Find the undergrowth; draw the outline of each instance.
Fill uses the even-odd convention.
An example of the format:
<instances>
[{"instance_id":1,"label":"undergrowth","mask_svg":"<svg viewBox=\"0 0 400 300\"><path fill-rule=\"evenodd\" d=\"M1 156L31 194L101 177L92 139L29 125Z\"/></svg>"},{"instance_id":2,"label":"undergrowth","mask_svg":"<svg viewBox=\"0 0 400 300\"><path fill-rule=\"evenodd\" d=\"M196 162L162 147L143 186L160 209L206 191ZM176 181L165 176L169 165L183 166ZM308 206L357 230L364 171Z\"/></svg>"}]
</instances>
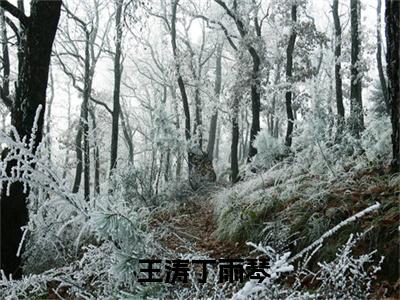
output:
<instances>
[{"instance_id":1,"label":"undergrowth","mask_svg":"<svg viewBox=\"0 0 400 300\"><path fill-rule=\"evenodd\" d=\"M90 299L200 299L206 297L210 299L267 299L364 298L370 294L381 267L388 281L398 280L398 218L400 174L388 174L384 166L388 159L388 136L379 134L382 124L373 124L367 129L361 141L356 141L346 134L341 137L342 143L335 146L322 136L325 132L311 128L309 122L294 140L294 151L282 161L270 165L261 163L266 158L281 159L281 148L268 146L268 150L279 151L278 155L264 154L252 165L260 171L232 187L217 191L210 188L194 192L183 183L174 183L161 193L155 195L146 180L147 172L128 165L115 171L105 192L89 201L84 201L80 195L71 193L46 159L32 153L31 147L22 140L13 140L3 133L0 137L9 147L9 159L18 159L17 171L9 179L3 171L2 182L20 181L31 186L29 201L30 221L24 230L24 268L26 275L20 281L3 276L0 280L0 299L27 299L48 297ZM241 284L220 284L216 273L210 269L210 281L201 285L192 273L187 285L152 284L144 285L138 284L139 259L157 257L168 259L208 259L209 255L174 251L163 246L164 229L151 226L154 215L165 211L174 212L180 206L191 205L186 199L206 194L211 195L218 226L217 235L222 239L244 243L256 250L257 256L269 258L265 270L268 276L263 282L248 281ZM2 160L1 170L5 170L8 160Z\"/></svg>"},{"instance_id":2,"label":"undergrowth","mask_svg":"<svg viewBox=\"0 0 400 300\"><path fill-rule=\"evenodd\" d=\"M370 123L359 142L346 132L342 135L340 144L334 144L326 130L321 129L317 122L307 122L299 126L297 135L294 139L293 153L271 167L264 159L273 159L282 154L282 149L273 146L275 142L266 142L273 137L262 135L256 144L267 148L261 149L252 165L261 170L256 174L249 173L245 180L230 188L224 189L214 199L218 227L217 231L219 238L243 243L248 240L264 243L282 251L289 250L296 253L315 240L328 230L356 212L369 206L377 201L383 204L379 212L370 217L348 225L327 242L310 264L317 269L317 261L334 259L339 247L345 243L351 233L373 227L356 251L363 252L376 250L387 258L382 265L387 280L394 282L399 278L397 259L399 255L399 240L398 235L400 179L400 174L389 174L387 166L390 160L390 136L381 132L390 132L388 122L381 120ZM275 155L269 151L279 151Z\"/></svg>"}]
</instances>

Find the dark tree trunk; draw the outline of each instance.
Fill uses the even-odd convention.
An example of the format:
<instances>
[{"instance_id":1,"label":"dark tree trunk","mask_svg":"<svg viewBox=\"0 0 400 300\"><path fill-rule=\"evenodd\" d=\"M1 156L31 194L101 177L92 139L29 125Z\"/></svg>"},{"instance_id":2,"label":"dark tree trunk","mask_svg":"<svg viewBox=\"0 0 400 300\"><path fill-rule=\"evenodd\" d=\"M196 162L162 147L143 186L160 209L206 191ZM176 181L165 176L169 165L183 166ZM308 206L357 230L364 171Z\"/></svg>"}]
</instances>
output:
<instances>
[{"instance_id":1,"label":"dark tree trunk","mask_svg":"<svg viewBox=\"0 0 400 300\"><path fill-rule=\"evenodd\" d=\"M75 178L72 193L78 193L80 187L82 176L82 170L84 174L84 196L87 201L90 197L90 162L89 141L88 106L88 102L84 94L84 99L81 106L81 114L77 133L75 141L76 155L77 164ZM82 140L83 142L83 148L82 145Z\"/></svg>"},{"instance_id":2,"label":"dark tree trunk","mask_svg":"<svg viewBox=\"0 0 400 300\"><path fill-rule=\"evenodd\" d=\"M19 31L18 38L18 54L17 52L18 60L18 72L20 72L23 64L24 58L24 53L25 45L26 41L25 30L26 25L22 22L20 21ZM24 1L25 0L17 0L18 7L20 11L25 12Z\"/></svg>"},{"instance_id":3,"label":"dark tree trunk","mask_svg":"<svg viewBox=\"0 0 400 300\"><path fill-rule=\"evenodd\" d=\"M125 118L124 114L122 110L120 110L121 123L124 137L125 142L128 148L128 158L130 163L133 163L134 161L134 150L132 133L130 128L129 123Z\"/></svg>"},{"instance_id":4,"label":"dark tree trunk","mask_svg":"<svg viewBox=\"0 0 400 300\"><path fill-rule=\"evenodd\" d=\"M239 128L239 138L240 136L239 149L238 159L240 162L244 162L245 148L245 142L246 144L245 136L245 132L247 129L245 125L245 111L243 111L239 114L241 115L240 121L241 119L241 124Z\"/></svg>"},{"instance_id":5,"label":"dark tree trunk","mask_svg":"<svg viewBox=\"0 0 400 300\"><path fill-rule=\"evenodd\" d=\"M89 103L92 87L92 80L94 73L94 66L90 66L91 55L90 52L90 45L91 39L90 34L87 30L85 33L85 51L84 74L84 80L83 99L81 107L81 112L79 126L76 138L76 145L77 165L75 179L73 187L73 193L78 193L81 183L82 169L84 174L84 198L88 201L90 198L90 159L89 136L89 121L88 117L89 113ZM83 149L82 146L82 139L83 141Z\"/></svg>"},{"instance_id":6,"label":"dark tree trunk","mask_svg":"<svg viewBox=\"0 0 400 300\"><path fill-rule=\"evenodd\" d=\"M244 151L244 155L247 155L249 149L248 145L249 137L250 125L248 121L248 111L249 110L245 109L244 120L246 132L245 134Z\"/></svg>"},{"instance_id":7,"label":"dark tree trunk","mask_svg":"<svg viewBox=\"0 0 400 300\"><path fill-rule=\"evenodd\" d=\"M195 93L194 97L195 103L195 121L193 134L195 141L196 145L197 143L202 151L203 146L203 142L202 123L202 107L200 93L200 88L196 82L196 84ZM195 78L195 79L197 83L200 79L200 76Z\"/></svg>"},{"instance_id":8,"label":"dark tree trunk","mask_svg":"<svg viewBox=\"0 0 400 300\"><path fill-rule=\"evenodd\" d=\"M98 142L97 133L97 129L96 114L93 107L89 110L89 111L92 121L93 138L94 142L93 148L94 168L94 194L95 196L100 194L100 158Z\"/></svg>"},{"instance_id":9,"label":"dark tree trunk","mask_svg":"<svg viewBox=\"0 0 400 300\"><path fill-rule=\"evenodd\" d=\"M116 166L116 164L118 153L118 135L119 127L120 105L120 90L122 70L121 67L121 51L122 29L122 24L121 20L122 16L122 12L123 0L118 0L116 6L117 4L116 15L116 40L115 45L116 47L114 61L114 82L113 103L112 126L111 149L111 153L110 168L111 172Z\"/></svg>"},{"instance_id":10,"label":"dark tree trunk","mask_svg":"<svg viewBox=\"0 0 400 300\"><path fill-rule=\"evenodd\" d=\"M386 0L386 11L385 15L386 21L387 58L387 76L389 85L388 94L391 107L392 135L393 154L392 169L395 173L400 171L400 95L400 2L395 0Z\"/></svg>"},{"instance_id":11,"label":"dark tree trunk","mask_svg":"<svg viewBox=\"0 0 400 300\"><path fill-rule=\"evenodd\" d=\"M274 135L273 133L274 138L279 138L279 118L276 118L275 124L274 127Z\"/></svg>"},{"instance_id":12,"label":"dark tree trunk","mask_svg":"<svg viewBox=\"0 0 400 300\"><path fill-rule=\"evenodd\" d=\"M341 64L341 52L342 34L342 30L340 21L338 5L339 5L339 0L334 0L333 5L333 15L335 31L335 81L336 100L337 114L337 126L338 134L342 133L344 125L345 111L343 103L343 91L342 87Z\"/></svg>"},{"instance_id":13,"label":"dark tree trunk","mask_svg":"<svg viewBox=\"0 0 400 300\"><path fill-rule=\"evenodd\" d=\"M218 118L218 109L216 108L215 112L212 114L210 123L210 127L208 143L207 148L208 159L211 161L214 159L214 153L216 137L217 126Z\"/></svg>"},{"instance_id":14,"label":"dark tree trunk","mask_svg":"<svg viewBox=\"0 0 400 300\"><path fill-rule=\"evenodd\" d=\"M90 71L90 53L89 42L90 38L88 33L86 33L86 41L85 73L85 78L83 98L83 130L83 140L84 162L84 197L88 202L90 198L90 155L89 132L89 101L91 92L92 82L92 75Z\"/></svg>"},{"instance_id":15,"label":"dark tree trunk","mask_svg":"<svg viewBox=\"0 0 400 300\"><path fill-rule=\"evenodd\" d=\"M170 166L171 162L170 161L171 152L169 149L167 152L166 159L164 175L164 178L165 182L169 182L170 178Z\"/></svg>"},{"instance_id":16,"label":"dark tree trunk","mask_svg":"<svg viewBox=\"0 0 400 300\"><path fill-rule=\"evenodd\" d=\"M259 74L259 70L261 61L256 51L253 47L249 47L249 51L252 57L253 63L251 93L252 120L250 132L250 136L248 158L249 163L257 153L257 149L254 147L253 143L256 137L260 130L260 94L259 81L260 83Z\"/></svg>"},{"instance_id":17,"label":"dark tree trunk","mask_svg":"<svg viewBox=\"0 0 400 300\"><path fill-rule=\"evenodd\" d=\"M288 84L292 85L292 77L293 55L296 37L297 36L295 27L294 26L297 20L297 6L293 5L291 9L291 16L293 24L292 26L292 30L286 52L287 56L286 73L286 80ZM292 141L292 137L294 121L294 117L292 105L292 86L290 86L290 90L286 92L285 97L286 109L288 122L287 125L287 130L285 140L285 144L287 147L291 147Z\"/></svg>"},{"instance_id":18,"label":"dark tree trunk","mask_svg":"<svg viewBox=\"0 0 400 300\"><path fill-rule=\"evenodd\" d=\"M355 137L359 137L364 127L364 123L362 103L362 94L361 77L360 66L358 66L360 53L360 46L359 29L360 15L359 17L360 9L360 5L359 0L350 0L351 18L351 78L350 101L350 126L351 130Z\"/></svg>"},{"instance_id":19,"label":"dark tree trunk","mask_svg":"<svg viewBox=\"0 0 400 300\"><path fill-rule=\"evenodd\" d=\"M164 181L167 182L169 181L170 171L170 163L171 149L168 148L166 151L166 155L164 171ZM165 108L166 104L167 106L168 91L168 87L169 86L165 85L163 87L163 95L162 102ZM162 171L162 167L163 161L162 156L163 158L163 154L162 153L160 160L160 174Z\"/></svg>"},{"instance_id":20,"label":"dark tree trunk","mask_svg":"<svg viewBox=\"0 0 400 300\"><path fill-rule=\"evenodd\" d=\"M173 54L175 61L175 66L178 85L181 94L182 102L184 110L185 118L185 136L187 141L190 141L191 138L190 112L188 99L184 82L180 72L180 66L176 38L176 19L177 7L179 0L174 0L172 4L171 32L171 39ZM190 167L190 161L189 163L189 169Z\"/></svg>"},{"instance_id":21,"label":"dark tree trunk","mask_svg":"<svg viewBox=\"0 0 400 300\"><path fill-rule=\"evenodd\" d=\"M3 9L0 9L0 21L1 29L2 51L2 57L3 75L3 79L2 86L0 89L0 96L3 102L7 107L10 111L12 106L12 101L10 97L10 85L9 81L10 73L10 62L8 44L8 40L6 24L5 13Z\"/></svg>"},{"instance_id":22,"label":"dark tree trunk","mask_svg":"<svg viewBox=\"0 0 400 300\"><path fill-rule=\"evenodd\" d=\"M382 59L382 48L381 27L381 0L378 0L377 3L377 50L376 54L377 64L379 76L380 84L384 100L385 110L388 116L389 114L390 116L390 110L391 112L388 96L388 92L386 80L383 68Z\"/></svg>"},{"instance_id":23,"label":"dark tree trunk","mask_svg":"<svg viewBox=\"0 0 400 300\"><path fill-rule=\"evenodd\" d=\"M76 157L77 165L75 171L75 176L74 183L72 188L72 192L74 193L78 193L80 187L82 175L83 167L83 161L82 140L82 132L83 124L82 126L83 112L83 107L81 107L81 112L79 121L78 126L77 134L75 140L75 145Z\"/></svg>"},{"instance_id":24,"label":"dark tree trunk","mask_svg":"<svg viewBox=\"0 0 400 300\"><path fill-rule=\"evenodd\" d=\"M18 80L15 101L12 108L11 117L11 122L21 137L25 136L29 139L38 107L42 106L37 125L37 132L33 141L34 151L42 140L46 99L46 93L51 53L54 39L60 15L61 5L61 0L48 1L32 0L31 5L31 14L28 19L21 11L6 1L0 1L0 6L15 16L15 12L19 12L17 16L25 26L26 41L24 45L23 57L18 74ZM24 193L23 183L16 182L11 185L9 196L4 186L1 195L1 267L7 276L12 273L14 279L21 277L20 257L15 256L22 236L21 226L27 225L28 217L28 212L26 200L29 190ZM9 164L6 172L10 173L13 164ZM18 162L14 161L14 166Z\"/></svg>"},{"instance_id":25,"label":"dark tree trunk","mask_svg":"<svg viewBox=\"0 0 400 300\"><path fill-rule=\"evenodd\" d=\"M215 145L216 134L217 128L218 112L218 108L216 107L212 115L210 123L210 126L207 152L209 161L213 161L213 157ZM216 74L214 92L215 98L218 102L220 96L222 81L222 52L223 48L222 44L218 46L216 58Z\"/></svg>"},{"instance_id":26,"label":"dark tree trunk","mask_svg":"<svg viewBox=\"0 0 400 300\"><path fill-rule=\"evenodd\" d=\"M232 108L232 130L231 151L231 156L230 160L231 164L231 179L232 183L236 183L238 181L239 175L238 156L238 152L239 130L239 125L238 121L239 113L239 99L237 95L235 95L234 98L234 102Z\"/></svg>"}]
</instances>

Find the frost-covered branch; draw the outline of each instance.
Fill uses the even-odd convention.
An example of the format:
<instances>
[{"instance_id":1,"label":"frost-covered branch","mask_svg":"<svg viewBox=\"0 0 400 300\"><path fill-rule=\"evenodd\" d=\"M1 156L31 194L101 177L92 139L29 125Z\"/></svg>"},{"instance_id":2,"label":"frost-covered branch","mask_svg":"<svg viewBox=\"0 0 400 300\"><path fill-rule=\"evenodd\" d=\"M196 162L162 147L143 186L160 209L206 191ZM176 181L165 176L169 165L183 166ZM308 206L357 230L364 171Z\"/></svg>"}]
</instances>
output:
<instances>
[{"instance_id":1,"label":"frost-covered branch","mask_svg":"<svg viewBox=\"0 0 400 300\"><path fill-rule=\"evenodd\" d=\"M291 258L290 258L288 262L290 263L296 260L304 255L305 253L322 244L325 239L331 236L338 231L338 230L352 222L356 221L356 220L361 218L367 214L380 208L380 203L376 202L377 203L363 210L352 216L341 222L337 225L322 235L319 239L315 241L310 245Z\"/></svg>"},{"instance_id":2,"label":"frost-covered branch","mask_svg":"<svg viewBox=\"0 0 400 300\"><path fill-rule=\"evenodd\" d=\"M28 186L42 189L48 192L56 194L79 210L84 214L87 214L79 202L75 195L70 192L56 172L50 167L47 158L41 158L39 153L42 148L42 144L38 147L38 151L35 152L34 142L37 130L37 126L33 125L31 136L28 143L26 137L21 138L13 126L11 130L13 137L0 130L0 140L2 144L6 146L7 155L0 161L0 188L4 188L3 182L6 184L7 193L9 195L11 184L15 182L20 182L24 184L24 189L27 190ZM40 111L39 108L35 118L35 125L37 122Z\"/></svg>"}]
</instances>

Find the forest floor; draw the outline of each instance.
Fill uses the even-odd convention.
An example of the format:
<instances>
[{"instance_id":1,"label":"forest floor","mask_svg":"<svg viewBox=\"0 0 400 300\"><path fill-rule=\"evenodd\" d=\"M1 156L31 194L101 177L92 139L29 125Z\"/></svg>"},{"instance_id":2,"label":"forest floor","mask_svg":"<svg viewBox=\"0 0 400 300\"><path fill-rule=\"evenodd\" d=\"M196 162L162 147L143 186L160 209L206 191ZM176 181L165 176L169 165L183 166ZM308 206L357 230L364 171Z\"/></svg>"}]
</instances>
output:
<instances>
[{"instance_id":1,"label":"forest floor","mask_svg":"<svg viewBox=\"0 0 400 300\"><path fill-rule=\"evenodd\" d=\"M331 226L367 207L378 200L382 205L379 211L356 222L326 242L328 247L335 249L344 241L348 239L349 232L356 232L363 228L376 227L369 237L355 249L355 254L367 253L371 251L371 244L378 248L380 254L385 255L383 274L379 275L373 286L373 296L369 299L399 299L400 281L398 274L389 274L389 270L393 273L393 265L398 265L398 248L399 242L398 229L400 200L398 186L389 183L391 178L385 170L378 169L362 172L344 182L340 181L328 188L326 205L320 208L323 212L324 219L328 211L336 210L341 214L334 214ZM245 240L237 241L226 239L220 239L217 234L218 224L215 208L216 193L221 192L222 186L214 186L211 190L192 192L182 200L154 210L151 215L150 230L156 232L155 236L166 251L165 256L159 259L171 258L170 253L175 257L185 256L204 257L216 260L242 258L255 258L250 248L246 245ZM302 204L303 198L289 200L285 205L278 206L273 210L269 210L264 214L260 214L256 221L262 223L271 219L271 215L277 215L289 210L297 204L304 207L304 220L308 220L318 209L309 207L307 203ZM307 222L298 224L302 237L308 234ZM318 259L325 260L328 250L321 249ZM303 281L306 290L314 290L316 285ZM52 287L50 284L48 299L59 299L52 291ZM67 297L67 291L62 291L65 299L72 299ZM314 182L312 178L303 185ZM299 186L300 191L304 188ZM290 278L287 278L289 284Z\"/></svg>"},{"instance_id":2,"label":"forest floor","mask_svg":"<svg viewBox=\"0 0 400 300\"><path fill-rule=\"evenodd\" d=\"M396 282L397 274L390 274L391 280L386 277L387 267L393 272L393 264L398 256L395 245L399 245L399 239L395 232L398 225L398 212L400 197L395 186L388 186L389 178L384 170L375 170L359 174L346 183L346 190L339 189L335 186L330 187L329 200L323 210L327 211L339 207L348 212L349 216L363 209L375 201L382 203L381 212L364 218L328 242L328 246L339 247L339 240L347 239L348 230L352 231L361 228L366 228L374 225L377 229L367 240L358 246L355 252L364 253L369 251L370 244L376 244L379 249L379 253L383 253L387 257L384 266L384 275L378 275L377 281L374 285L374 295L380 298L385 290L389 292L386 296L390 295L389 299L400 299L399 293L400 279ZM250 248L242 241L237 242L227 239L222 240L218 238L217 233L218 226L213 203L213 194L197 192L183 202L178 204L175 209L159 210L153 214L152 228L162 230L161 244L168 250L176 254L180 253L185 254L204 255L212 259L233 258L251 258L254 254L250 253ZM347 213L333 222L337 223L347 217ZM309 210L305 219L310 217L314 210ZM273 211L272 213L280 213L281 211ZM281 207L282 211L288 208ZM346 206L343 201L345 196ZM313 285L307 287L313 289ZM265 218L269 219L268 213Z\"/></svg>"},{"instance_id":3,"label":"forest floor","mask_svg":"<svg viewBox=\"0 0 400 300\"><path fill-rule=\"evenodd\" d=\"M174 211L162 211L155 214L153 225L164 230L164 234L161 243L168 249L176 253L189 253L205 255L213 259L230 258L242 258L249 255L249 248L243 243L221 240L216 236L217 224L211 199L208 195L202 196L197 194L196 196L183 203Z\"/></svg>"}]
</instances>

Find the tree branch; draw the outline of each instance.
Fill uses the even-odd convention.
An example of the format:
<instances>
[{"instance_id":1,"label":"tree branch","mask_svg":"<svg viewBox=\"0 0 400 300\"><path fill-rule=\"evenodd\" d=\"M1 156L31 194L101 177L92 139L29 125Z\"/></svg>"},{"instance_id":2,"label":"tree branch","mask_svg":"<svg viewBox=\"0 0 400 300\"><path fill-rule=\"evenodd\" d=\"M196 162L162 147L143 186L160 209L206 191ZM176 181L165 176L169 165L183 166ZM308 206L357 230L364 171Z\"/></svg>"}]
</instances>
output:
<instances>
[{"instance_id":1,"label":"tree branch","mask_svg":"<svg viewBox=\"0 0 400 300\"><path fill-rule=\"evenodd\" d=\"M85 32L85 33L89 34L88 27L87 29L87 24L81 19L75 15L75 14L71 12L67 6L63 3L62 2L62 6L65 10L68 16L77 22ZM1 1L3 0L0 0Z\"/></svg>"},{"instance_id":2,"label":"tree branch","mask_svg":"<svg viewBox=\"0 0 400 300\"><path fill-rule=\"evenodd\" d=\"M208 23L216 24L220 26L226 37L229 43L234 50L237 51L238 49L236 45L233 41L232 38L233 36L229 34L229 33L226 27L219 21L212 20L202 15L195 15L194 18L199 18L204 20Z\"/></svg>"},{"instance_id":3,"label":"tree branch","mask_svg":"<svg viewBox=\"0 0 400 300\"><path fill-rule=\"evenodd\" d=\"M5 0L0 0L0 7L2 8L16 18L26 27L30 24L29 23L30 19L19 9L15 6L9 2Z\"/></svg>"},{"instance_id":4,"label":"tree branch","mask_svg":"<svg viewBox=\"0 0 400 300\"><path fill-rule=\"evenodd\" d=\"M246 36L247 35L247 31L244 24L241 19L230 10L224 1L218 0L214 0L216 3L220 5L233 20L234 21L239 32L242 38ZM234 5L235 13L237 10L237 1L234 1Z\"/></svg>"},{"instance_id":5,"label":"tree branch","mask_svg":"<svg viewBox=\"0 0 400 300\"><path fill-rule=\"evenodd\" d=\"M5 20L6 22L10 27L13 31L17 38L18 44L20 40L20 34L18 28L12 20L7 17L5 17Z\"/></svg>"},{"instance_id":6,"label":"tree branch","mask_svg":"<svg viewBox=\"0 0 400 300\"><path fill-rule=\"evenodd\" d=\"M96 99L91 96L90 95L90 100L97 104L103 106L112 116L113 112L112 109L105 103Z\"/></svg>"},{"instance_id":7,"label":"tree branch","mask_svg":"<svg viewBox=\"0 0 400 300\"><path fill-rule=\"evenodd\" d=\"M77 91L83 94L84 91L83 88L79 87L76 81L74 74L69 70L68 69L64 62L61 60L60 56L56 53L55 55L59 62L65 74L72 80L72 84ZM90 100L97 104L103 106L112 116L113 112L112 109L105 103L96 99L91 96L90 95Z\"/></svg>"}]
</instances>

